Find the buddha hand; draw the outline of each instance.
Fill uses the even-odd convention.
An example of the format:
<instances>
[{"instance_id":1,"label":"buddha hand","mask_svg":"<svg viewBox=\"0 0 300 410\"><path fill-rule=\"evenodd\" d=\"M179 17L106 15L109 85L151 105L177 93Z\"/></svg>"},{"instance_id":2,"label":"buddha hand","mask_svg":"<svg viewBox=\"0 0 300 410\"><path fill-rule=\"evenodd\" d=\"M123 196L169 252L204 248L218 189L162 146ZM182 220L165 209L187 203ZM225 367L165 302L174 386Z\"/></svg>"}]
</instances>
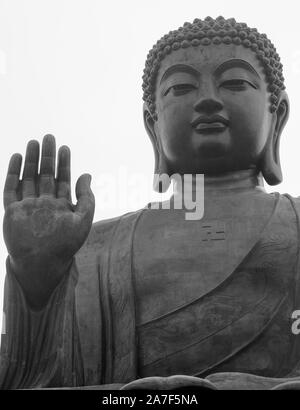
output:
<instances>
[{"instance_id":1,"label":"buddha hand","mask_svg":"<svg viewBox=\"0 0 300 410\"><path fill-rule=\"evenodd\" d=\"M3 228L4 232L4 239L8 250L10 266L24 292L28 302L32 308L38 309L44 306L55 288L69 268L72 263L73 257L83 244L87 237L91 228L94 213L95 201L90 186L91 177L87 174L81 175L76 184L77 205L73 205L71 199L70 176L70 149L63 145L58 152L57 174L55 178L55 159L56 155L55 140L52 135L46 135L43 140L40 166L38 170L39 158L39 143L35 141L30 141L27 146L23 175L20 180L22 157L19 153L12 156L9 165L4 191L4 202L5 212Z\"/></svg>"},{"instance_id":2,"label":"buddha hand","mask_svg":"<svg viewBox=\"0 0 300 410\"><path fill-rule=\"evenodd\" d=\"M183 390L188 389L211 390L216 390L217 388L214 384L207 380L192 376L184 375L175 375L167 377L161 377L157 376L138 379L131 382L122 386L119 390Z\"/></svg>"}]
</instances>

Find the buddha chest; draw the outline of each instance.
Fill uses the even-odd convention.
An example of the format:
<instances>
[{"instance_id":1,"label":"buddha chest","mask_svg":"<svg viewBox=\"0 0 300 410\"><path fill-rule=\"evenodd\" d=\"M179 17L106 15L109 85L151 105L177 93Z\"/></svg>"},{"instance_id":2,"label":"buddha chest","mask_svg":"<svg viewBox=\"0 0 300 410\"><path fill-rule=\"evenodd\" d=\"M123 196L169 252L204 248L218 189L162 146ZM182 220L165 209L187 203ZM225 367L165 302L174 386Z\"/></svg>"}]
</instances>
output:
<instances>
[{"instance_id":1,"label":"buddha chest","mask_svg":"<svg viewBox=\"0 0 300 410\"><path fill-rule=\"evenodd\" d=\"M140 361L143 375L184 373L189 374L199 374L218 362L218 356L223 359L248 344L252 337L256 338L271 320L276 322L268 337L277 347L273 352L275 356L286 351L290 342L290 317L293 307L289 302L293 291L298 240L295 216L286 200L277 201L273 195L256 195L217 199L206 203L206 210L202 219L196 222L184 219L184 210L146 210L138 222L133 243L134 284L136 296L137 325L140 344ZM267 360L269 353L264 352L262 358L257 361L264 375L269 367L274 371L274 359ZM254 348L245 360L248 369L254 356L258 354ZM220 350L219 354L211 355L212 346ZM243 371L242 367L237 366L236 371Z\"/></svg>"}]
</instances>

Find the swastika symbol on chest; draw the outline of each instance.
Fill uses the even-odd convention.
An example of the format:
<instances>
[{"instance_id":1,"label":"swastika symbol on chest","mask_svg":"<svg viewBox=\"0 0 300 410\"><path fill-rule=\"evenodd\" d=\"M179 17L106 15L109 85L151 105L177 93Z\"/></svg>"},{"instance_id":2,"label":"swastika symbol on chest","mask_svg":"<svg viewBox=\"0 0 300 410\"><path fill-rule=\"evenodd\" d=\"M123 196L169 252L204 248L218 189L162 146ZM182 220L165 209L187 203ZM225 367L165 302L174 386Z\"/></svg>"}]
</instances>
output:
<instances>
[{"instance_id":1,"label":"swastika symbol on chest","mask_svg":"<svg viewBox=\"0 0 300 410\"><path fill-rule=\"evenodd\" d=\"M224 222L216 221L209 221L201 224L201 241L205 242L214 241L222 241L226 239L225 226Z\"/></svg>"}]
</instances>

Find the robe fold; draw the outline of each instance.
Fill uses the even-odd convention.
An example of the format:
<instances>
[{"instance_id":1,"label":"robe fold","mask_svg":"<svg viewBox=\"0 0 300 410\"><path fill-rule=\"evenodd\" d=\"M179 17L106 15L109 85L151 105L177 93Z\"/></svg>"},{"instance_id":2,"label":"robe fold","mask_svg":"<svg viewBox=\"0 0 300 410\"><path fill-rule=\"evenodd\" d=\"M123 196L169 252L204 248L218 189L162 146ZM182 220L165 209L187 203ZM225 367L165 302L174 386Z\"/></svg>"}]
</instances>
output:
<instances>
[{"instance_id":1,"label":"robe fold","mask_svg":"<svg viewBox=\"0 0 300 410\"><path fill-rule=\"evenodd\" d=\"M252 240L247 251L228 275L217 287L193 301L147 323L137 324L136 302L133 269L133 238L139 220L147 208L112 219L94 224L87 241L75 257L71 269L62 280L44 309L37 312L31 311L7 261L4 308L5 323L1 343L0 388L34 388L90 386L117 383L126 383L144 376L166 376L174 374L188 374L208 378L221 387L242 386L247 373L253 374L252 385L273 387L290 377L297 379L300 374L300 337L292 333L292 312L300 309L300 264L299 255L300 233L300 200L277 194L274 206L267 220ZM247 288L247 294L240 293L242 288Z\"/></svg>"}]
</instances>

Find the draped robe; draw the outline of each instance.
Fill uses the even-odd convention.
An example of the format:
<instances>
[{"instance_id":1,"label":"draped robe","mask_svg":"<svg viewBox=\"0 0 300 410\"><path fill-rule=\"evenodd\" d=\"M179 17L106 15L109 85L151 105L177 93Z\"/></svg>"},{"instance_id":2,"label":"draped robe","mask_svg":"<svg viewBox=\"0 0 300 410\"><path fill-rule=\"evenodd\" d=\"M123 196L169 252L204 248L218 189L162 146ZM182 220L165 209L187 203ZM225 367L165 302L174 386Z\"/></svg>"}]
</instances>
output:
<instances>
[{"instance_id":1,"label":"draped robe","mask_svg":"<svg viewBox=\"0 0 300 410\"><path fill-rule=\"evenodd\" d=\"M5 288L4 313L4 327L1 344L0 381L1 388L33 388L89 386L127 383L138 378L152 375L165 376L176 374L185 374L206 377L220 387L228 388L251 387L273 387L288 379L295 380L300 376L300 337L291 332L293 311L300 309L300 270L299 251L300 225L299 221L300 201L287 195L272 194L274 199L267 216L257 228L254 235L244 243L243 254L233 258L224 278L215 287L195 300L166 314L143 323L138 323L136 297L134 284L133 253L134 235L140 220L147 208L112 219L94 224L87 241L75 257L72 267L55 290L46 307L40 311L31 310L22 291L13 274L8 261Z\"/></svg>"}]
</instances>

